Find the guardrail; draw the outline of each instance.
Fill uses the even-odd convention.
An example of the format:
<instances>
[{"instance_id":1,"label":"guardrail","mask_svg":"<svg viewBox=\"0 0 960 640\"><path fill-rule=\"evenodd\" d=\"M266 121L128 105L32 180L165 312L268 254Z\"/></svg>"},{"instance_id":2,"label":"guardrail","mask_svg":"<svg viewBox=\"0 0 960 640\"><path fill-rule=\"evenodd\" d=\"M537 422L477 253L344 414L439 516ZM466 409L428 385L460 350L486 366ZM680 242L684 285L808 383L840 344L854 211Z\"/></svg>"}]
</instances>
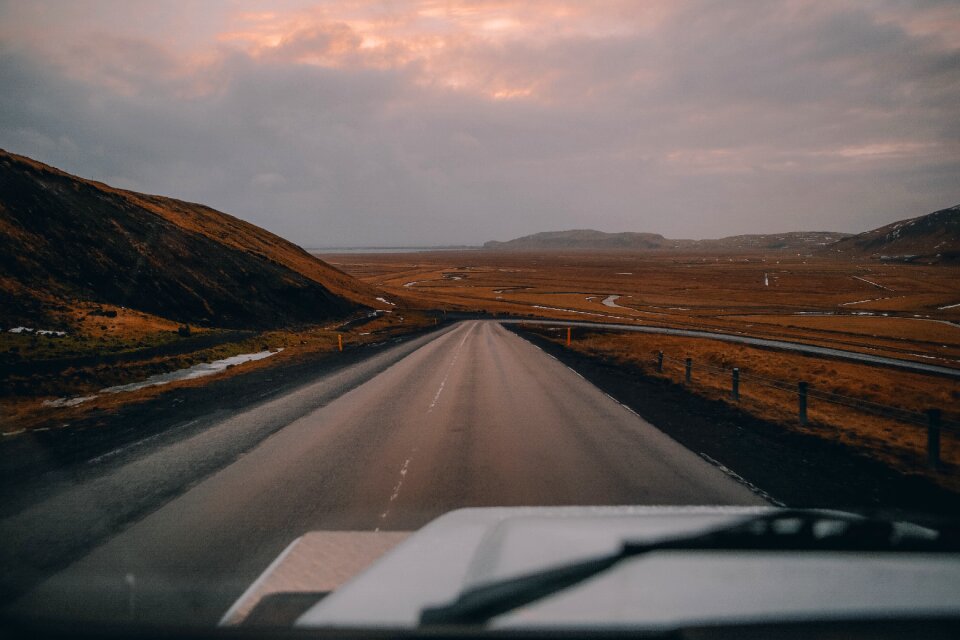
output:
<instances>
[{"instance_id":1,"label":"guardrail","mask_svg":"<svg viewBox=\"0 0 960 640\"><path fill-rule=\"evenodd\" d=\"M869 400L817 389L804 380L785 381L750 372L744 372L738 367L719 367L704 363L694 363L693 358L677 358L665 355L663 351L659 351L652 362L657 373L666 375L666 367L682 368L684 385L694 385L695 372L706 372L728 379L729 388L728 399L734 402L740 402L743 385L779 390L795 395L797 420L801 426L809 426L809 407L818 403L830 404L900 422L926 427L927 433L927 463L933 469L942 471L941 452L941 434L945 431L960 435L960 421L943 419L943 410L933 406L922 413Z\"/></svg>"}]
</instances>

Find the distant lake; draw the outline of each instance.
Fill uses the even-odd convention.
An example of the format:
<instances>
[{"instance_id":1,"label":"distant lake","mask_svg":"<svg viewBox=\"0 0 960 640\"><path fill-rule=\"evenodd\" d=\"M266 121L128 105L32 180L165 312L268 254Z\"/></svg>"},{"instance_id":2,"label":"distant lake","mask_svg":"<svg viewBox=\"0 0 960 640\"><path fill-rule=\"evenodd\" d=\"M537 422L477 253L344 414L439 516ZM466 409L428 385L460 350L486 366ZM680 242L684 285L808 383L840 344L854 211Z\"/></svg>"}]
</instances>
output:
<instances>
[{"instance_id":1,"label":"distant lake","mask_svg":"<svg viewBox=\"0 0 960 640\"><path fill-rule=\"evenodd\" d=\"M340 254L361 254L368 253L373 254L384 253L408 253L438 251L463 251L478 250L482 247L474 246L427 246L423 247L346 247L324 248L307 248L308 253L321 255Z\"/></svg>"}]
</instances>

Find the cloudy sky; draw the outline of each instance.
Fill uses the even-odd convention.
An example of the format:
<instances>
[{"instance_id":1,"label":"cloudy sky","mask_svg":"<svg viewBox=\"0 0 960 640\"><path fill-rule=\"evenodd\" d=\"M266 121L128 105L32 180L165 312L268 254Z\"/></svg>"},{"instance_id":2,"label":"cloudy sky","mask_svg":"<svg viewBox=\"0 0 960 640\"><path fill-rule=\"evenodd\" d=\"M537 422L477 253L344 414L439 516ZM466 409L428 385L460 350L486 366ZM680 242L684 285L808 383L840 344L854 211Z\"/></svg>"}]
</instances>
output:
<instances>
[{"instance_id":1,"label":"cloudy sky","mask_svg":"<svg viewBox=\"0 0 960 640\"><path fill-rule=\"evenodd\" d=\"M205 203L270 229L305 246L472 244L544 230L587 228L659 232L670 237L704 237L791 230L859 231L960 203L960 2L887 0L874 2L746 1L399 1L257 2L242 0L63 0L0 1L0 147L112 185Z\"/></svg>"}]
</instances>

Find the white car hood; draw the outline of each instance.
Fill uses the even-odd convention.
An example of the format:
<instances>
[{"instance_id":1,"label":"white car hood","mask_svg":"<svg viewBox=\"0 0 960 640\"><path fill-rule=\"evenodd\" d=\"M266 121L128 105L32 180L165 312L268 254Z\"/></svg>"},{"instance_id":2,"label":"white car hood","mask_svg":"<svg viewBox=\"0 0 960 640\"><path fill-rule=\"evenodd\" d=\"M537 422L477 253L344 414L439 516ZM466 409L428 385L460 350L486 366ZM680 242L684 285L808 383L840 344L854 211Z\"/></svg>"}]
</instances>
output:
<instances>
[{"instance_id":1,"label":"white car hood","mask_svg":"<svg viewBox=\"0 0 960 640\"><path fill-rule=\"evenodd\" d=\"M957 615L960 610L960 554L688 552L656 552L621 562L606 572L573 587L494 619L493 627L667 627L718 622L898 616ZM438 518L404 541L367 569L309 609L295 622L297 627L415 627L422 608L447 603L471 586L616 551L624 539L647 541L702 531L765 512L768 508L680 507L463 508Z\"/></svg>"}]
</instances>

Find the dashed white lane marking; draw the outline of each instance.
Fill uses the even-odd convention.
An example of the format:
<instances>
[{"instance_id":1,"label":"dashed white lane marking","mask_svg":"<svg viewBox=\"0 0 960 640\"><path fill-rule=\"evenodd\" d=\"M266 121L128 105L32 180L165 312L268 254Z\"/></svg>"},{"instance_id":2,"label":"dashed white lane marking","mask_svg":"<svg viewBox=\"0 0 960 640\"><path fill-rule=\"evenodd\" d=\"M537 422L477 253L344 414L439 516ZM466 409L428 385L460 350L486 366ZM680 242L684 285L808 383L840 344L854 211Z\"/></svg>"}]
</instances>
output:
<instances>
[{"instance_id":1,"label":"dashed white lane marking","mask_svg":"<svg viewBox=\"0 0 960 640\"><path fill-rule=\"evenodd\" d=\"M427 413L431 412L437 404L440 397L444 389L445 385L450 373L458 358L464 343L470 334L477 325L475 324L467 330L456 349L453 357L447 368L445 374L435 395L428 408Z\"/></svg>"},{"instance_id":2,"label":"dashed white lane marking","mask_svg":"<svg viewBox=\"0 0 960 640\"><path fill-rule=\"evenodd\" d=\"M440 385L433 399L428 408L428 413L434 408L444 388L447 377L446 374L443 380L442 380Z\"/></svg>"},{"instance_id":3,"label":"dashed white lane marking","mask_svg":"<svg viewBox=\"0 0 960 640\"><path fill-rule=\"evenodd\" d=\"M774 505L780 507L786 507L786 505L744 478L707 454L700 452L699 455L708 462L717 468L728 476L747 488L755 494Z\"/></svg>"},{"instance_id":4,"label":"dashed white lane marking","mask_svg":"<svg viewBox=\"0 0 960 640\"><path fill-rule=\"evenodd\" d=\"M388 517L393 503L398 497L405 478L407 474L410 462L412 458L412 454L404 462L400 470L400 476L389 499L386 509L380 514L380 520L383 521ZM380 531L379 525L374 531Z\"/></svg>"},{"instance_id":5,"label":"dashed white lane marking","mask_svg":"<svg viewBox=\"0 0 960 640\"><path fill-rule=\"evenodd\" d=\"M452 369L467 338L477 325L473 324L466 332L456 348L453 358L450 363L438 389L426 413L430 413L436 405L444 388L449 374ZM400 476L388 501L387 507L380 515L379 519L382 521L386 520L390 512L392 505L398 497L405 478L408 472L410 462L417 448L414 448L413 452L404 462L400 470ZM381 531L378 525L373 531Z\"/></svg>"}]
</instances>

